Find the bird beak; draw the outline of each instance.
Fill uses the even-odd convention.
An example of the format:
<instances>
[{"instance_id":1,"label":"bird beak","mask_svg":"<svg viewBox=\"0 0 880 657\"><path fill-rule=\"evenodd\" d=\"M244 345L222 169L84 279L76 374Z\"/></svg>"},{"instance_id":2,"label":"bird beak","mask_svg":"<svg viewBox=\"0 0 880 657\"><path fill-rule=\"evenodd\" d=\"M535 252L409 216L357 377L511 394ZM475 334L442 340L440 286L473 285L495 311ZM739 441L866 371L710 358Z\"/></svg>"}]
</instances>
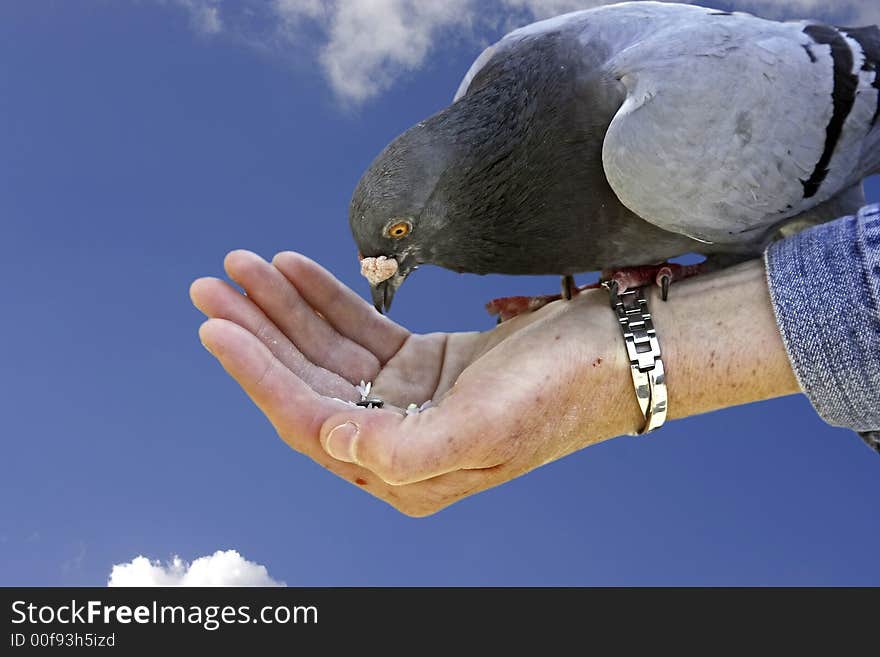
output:
<instances>
[{"instance_id":1,"label":"bird beak","mask_svg":"<svg viewBox=\"0 0 880 657\"><path fill-rule=\"evenodd\" d=\"M383 281L371 286L371 294L374 305L377 311L381 313L386 312L390 309L392 300L396 291L403 279L404 278L395 276L390 279Z\"/></svg>"},{"instance_id":2,"label":"bird beak","mask_svg":"<svg viewBox=\"0 0 880 657\"><path fill-rule=\"evenodd\" d=\"M361 258L362 272L370 282L371 294L374 306L379 313L386 312L390 309L393 297L400 286L410 273L419 267L412 258L404 256L399 266L396 259L389 259L392 264L392 271L384 274L376 271L376 258L371 258L372 262L365 268L365 258ZM380 257L378 259L382 265L387 261ZM377 280L380 276L384 280Z\"/></svg>"}]
</instances>

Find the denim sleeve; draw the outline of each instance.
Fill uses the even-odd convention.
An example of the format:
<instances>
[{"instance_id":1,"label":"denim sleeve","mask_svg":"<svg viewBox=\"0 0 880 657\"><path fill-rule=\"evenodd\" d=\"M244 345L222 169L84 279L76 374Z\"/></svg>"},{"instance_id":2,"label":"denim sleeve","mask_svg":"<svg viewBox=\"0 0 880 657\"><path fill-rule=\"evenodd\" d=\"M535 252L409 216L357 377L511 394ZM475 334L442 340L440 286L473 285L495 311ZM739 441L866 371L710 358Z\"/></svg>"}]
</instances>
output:
<instances>
[{"instance_id":1,"label":"denim sleeve","mask_svg":"<svg viewBox=\"0 0 880 657\"><path fill-rule=\"evenodd\" d=\"M865 206L856 214L814 227L770 245L764 254L771 299L786 349L801 388L819 414L828 424L857 430L869 446L880 452L880 204Z\"/></svg>"}]
</instances>

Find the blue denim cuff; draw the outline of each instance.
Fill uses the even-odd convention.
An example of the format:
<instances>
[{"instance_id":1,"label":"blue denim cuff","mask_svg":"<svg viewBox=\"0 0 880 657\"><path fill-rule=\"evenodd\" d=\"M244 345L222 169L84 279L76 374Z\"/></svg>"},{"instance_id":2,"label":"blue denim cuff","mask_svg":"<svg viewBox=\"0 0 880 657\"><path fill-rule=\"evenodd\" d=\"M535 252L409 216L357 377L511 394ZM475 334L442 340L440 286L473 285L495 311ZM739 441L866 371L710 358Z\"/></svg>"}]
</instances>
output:
<instances>
[{"instance_id":1,"label":"blue denim cuff","mask_svg":"<svg viewBox=\"0 0 880 657\"><path fill-rule=\"evenodd\" d=\"M859 432L867 443L880 451L880 205L870 205L857 214L814 227L770 245L765 254L769 290L780 331L795 374L803 391L821 417L831 425L846 427Z\"/></svg>"}]
</instances>

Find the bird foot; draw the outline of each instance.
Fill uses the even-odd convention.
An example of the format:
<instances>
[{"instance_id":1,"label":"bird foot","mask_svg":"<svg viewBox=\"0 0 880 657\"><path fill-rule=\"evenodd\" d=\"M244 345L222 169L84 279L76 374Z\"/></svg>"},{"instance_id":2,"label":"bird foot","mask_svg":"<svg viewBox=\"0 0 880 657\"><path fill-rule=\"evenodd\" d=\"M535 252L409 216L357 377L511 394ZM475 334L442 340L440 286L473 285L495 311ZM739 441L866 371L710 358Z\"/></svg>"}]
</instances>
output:
<instances>
[{"instance_id":1,"label":"bird foot","mask_svg":"<svg viewBox=\"0 0 880 657\"><path fill-rule=\"evenodd\" d=\"M500 323L518 315L536 310L553 301L552 295L540 297L516 296L498 298L494 299L486 304L486 310L492 316L497 316L497 323ZM558 300L562 295L555 295Z\"/></svg>"},{"instance_id":2,"label":"bird foot","mask_svg":"<svg viewBox=\"0 0 880 657\"><path fill-rule=\"evenodd\" d=\"M704 271L703 263L692 265L683 265L668 262L657 265L650 265L625 268L618 270L603 270L602 279L606 284L613 282L617 284L617 292L622 293L628 290L655 284L661 291L662 300L667 300L670 287L673 282L682 280L700 273Z\"/></svg>"},{"instance_id":3,"label":"bird foot","mask_svg":"<svg viewBox=\"0 0 880 657\"><path fill-rule=\"evenodd\" d=\"M601 287L601 283L581 286L570 286L560 294L529 297L525 296L516 296L497 298L486 304L486 308L489 314L498 318L498 324L518 315L534 311L554 301L562 299L569 299L583 291Z\"/></svg>"},{"instance_id":4,"label":"bird foot","mask_svg":"<svg viewBox=\"0 0 880 657\"><path fill-rule=\"evenodd\" d=\"M561 294L530 297L526 296L517 296L498 298L486 303L486 308L490 315L497 316L499 323L521 314L534 311L552 302L565 298L570 298L585 290L598 288L612 281L616 283L618 293L655 283L660 289L663 300L667 299L670 287L673 282L682 280L706 271L705 262L692 265L683 265L672 263L663 263L658 265L652 265L623 268L616 270L603 270L600 283L575 287L572 277L563 277L562 290Z\"/></svg>"}]
</instances>

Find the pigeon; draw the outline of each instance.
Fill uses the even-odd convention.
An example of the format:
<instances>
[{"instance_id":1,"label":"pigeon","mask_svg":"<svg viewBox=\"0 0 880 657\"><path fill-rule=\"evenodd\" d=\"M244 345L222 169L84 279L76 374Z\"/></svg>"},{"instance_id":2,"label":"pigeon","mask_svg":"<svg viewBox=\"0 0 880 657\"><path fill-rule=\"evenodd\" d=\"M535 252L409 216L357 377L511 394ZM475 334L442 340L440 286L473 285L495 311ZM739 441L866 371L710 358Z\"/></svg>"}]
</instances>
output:
<instances>
[{"instance_id":1,"label":"pigeon","mask_svg":"<svg viewBox=\"0 0 880 657\"><path fill-rule=\"evenodd\" d=\"M517 29L486 49L469 68L450 105L406 130L380 153L359 180L350 203L349 222L376 309L387 312L399 285L422 263L475 274L556 275L562 277L562 296L571 297L574 274L596 270L636 286L655 274L666 289L671 279L757 257L774 240L854 211L864 204L863 178L880 172L880 29L875 26L846 28L811 20L781 22L689 4L628 2L565 14ZM669 259L688 253L704 255L704 264L688 268L666 264Z\"/></svg>"}]
</instances>

